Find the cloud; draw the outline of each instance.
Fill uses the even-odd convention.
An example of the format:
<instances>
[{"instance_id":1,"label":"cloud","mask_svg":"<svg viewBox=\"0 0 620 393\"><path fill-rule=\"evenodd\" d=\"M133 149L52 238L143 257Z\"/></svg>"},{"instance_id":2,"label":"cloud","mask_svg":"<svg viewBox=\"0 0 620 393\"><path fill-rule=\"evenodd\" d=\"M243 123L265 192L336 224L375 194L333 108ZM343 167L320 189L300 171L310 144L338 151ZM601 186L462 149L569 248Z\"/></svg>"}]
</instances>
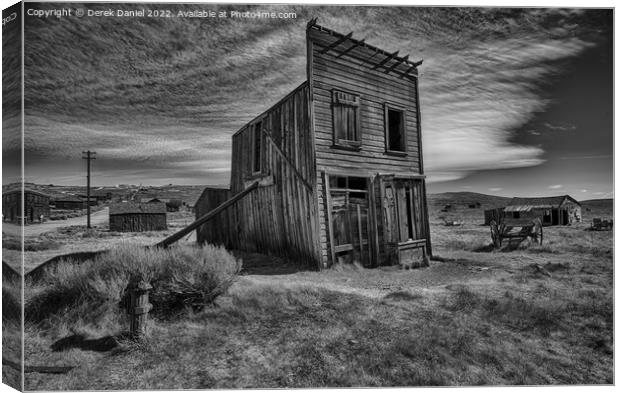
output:
<instances>
[{"instance_id":1,"label":"cloud","mask_svg":"<svg viewBox=\"0 0 620 393\"><path fill-rule=\"evenodd\" d=\"M563 185L559 184L555 185L549 185L548 188L551 189L559 189L563 188Z\"/></svg>"},{"instance_id":2,"label":"cloud","mask_svg":"<svg viewBox=\"0 0 620 393\"><path fill-rule=\"evenodd\" d=\"M581 192L584 193L588 192L588 190L586 189L582 189Z\"/></svg>"},{"instance_id":3,"label":"cloud","mask_svg":"<svg viewBox=\"0 0 620 393\"><path fill-rule=\"evenodd\" d=\"M544 124L547 129L554 131L574 131L576 128L576 126L572 124L553 124L545 122Z\"/></svg>"},{"instance_id":4,"label":"cloud","mask_svg":"<svg viewBox=\"0 0 620 393\"><path fill-rule=\"evenodd\" d=\"M489 191L496 192L503 190L503 188L499 187L495 187L493 188L488 188Z\"/></svg>"},{"instance_id":5,"label":"cloud","mask_svg":"<svg viewBox=\"0 0 620 393\"><path fill-rule=\"evenodd\" d=\"M90 147L119 179L137 177L132 171L143 170L144 180L176 177L203 184L224 178L230 165L231 135L306 79L305 22L317 15L321 24L342 32L355 31L355 36L387 50L410 54L412 58L422 58L420 93L425 166L429 182L455 181L479 170L535 166L544 163L541 147L514 143L514 132L551 103L541 92L540 83L558 74L562 60L573 58L594 44L601 31L596 21L597 10L387 7L311 7L290 5L299 18L285 21L257 20L225 20L213 21L115 19L114 30L107 18L65 19L62 24L29 19L26 35L25 128L32 172L42 171L56 161L75 160L80 151ZM572 125L547 123L545 131L571 131ZM281 6L259 5L242 9L280 10ZM192 9L193 5L174 4L175 9ZM16 145L16 139L7 138L7 146ZM213 10L228 8L213 4Z\"/></svg>"}]
</instances>

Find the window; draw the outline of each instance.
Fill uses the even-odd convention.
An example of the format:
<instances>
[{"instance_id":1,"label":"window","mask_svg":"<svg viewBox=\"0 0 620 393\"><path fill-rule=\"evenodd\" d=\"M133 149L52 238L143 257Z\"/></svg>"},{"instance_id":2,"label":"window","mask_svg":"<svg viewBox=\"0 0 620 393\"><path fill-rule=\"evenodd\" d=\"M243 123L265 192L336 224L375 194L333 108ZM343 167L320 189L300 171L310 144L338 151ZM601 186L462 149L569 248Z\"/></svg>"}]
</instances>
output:
<instances>
[{"instance_id":1,"label":"window","mask_svg":"<svg viewBox=\"0 0 620 393\"><path fill-rule=\"evenodd\" d=\"M254 125L253 136L252 161L252 172L257 173L261 172L261 148L262 140L261 129L262 123L258 122Z\"/></svg>"},{"instance_id":2,"label":"window","mask_svg":"<svg viewBox=\"0 0 620 393\"><path fill-rule=\"evenodd\" d=\"M406 153L405 122L405 111L385 103L385 115L384 113L385 121L385 131L386 151L389 153Z\"/></svg>"},{"instance_id":3,"label":"window","mask_svg":"<svg viewBox=\"0 0 620 393\"><path fill-rule=\"evenodd\" d=\"M334 141L334 146L355 149L359 149L361 145L360 112L359 114L360 102L360 96L355 94L342 91L332 90L332 109L333 119Z\"/></svg>"}]
</instances>

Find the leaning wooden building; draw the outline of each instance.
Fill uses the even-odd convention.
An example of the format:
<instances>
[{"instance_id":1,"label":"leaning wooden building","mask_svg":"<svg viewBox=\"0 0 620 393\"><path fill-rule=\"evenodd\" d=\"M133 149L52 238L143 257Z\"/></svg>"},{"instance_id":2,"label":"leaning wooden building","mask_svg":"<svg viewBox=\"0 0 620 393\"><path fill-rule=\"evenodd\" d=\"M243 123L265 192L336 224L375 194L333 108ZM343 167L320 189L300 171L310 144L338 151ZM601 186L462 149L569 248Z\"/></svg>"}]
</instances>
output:
<instances>
[{"instance_id":1,"label":"leaning wooden building","mask_svg":"<svg viewBox=\"0 0 620 393\"><path fill-rule=\"evenodd\" d=\"M219 214L198 229L197 241L222 244L229 248L276 254L305 261L322 269L340 261L357 261L367 266L398 263L425 264L431 252L424 173L423 169L417 68L421 63L375 47L364 42L320 26L311 20L306 31L307 59L307 80L265 112L259 115L232 136L232 165L230 189L206 188L196 204L196 217L201 216L228 201Z\"/></svg>"}]
</instances>

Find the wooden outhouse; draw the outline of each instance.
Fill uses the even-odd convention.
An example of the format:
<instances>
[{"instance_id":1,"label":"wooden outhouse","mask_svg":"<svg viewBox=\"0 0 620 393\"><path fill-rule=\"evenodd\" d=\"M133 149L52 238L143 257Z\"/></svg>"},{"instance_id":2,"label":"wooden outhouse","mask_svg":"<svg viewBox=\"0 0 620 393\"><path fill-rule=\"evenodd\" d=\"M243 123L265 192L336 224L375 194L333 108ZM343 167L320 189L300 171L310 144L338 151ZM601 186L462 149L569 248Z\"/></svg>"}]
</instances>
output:
<instances>
[{"instance_id":1,"label":"wooden outhouse","mask_svg":"<svg viewBox=\"0 0 620 393\"><path fill-rule=\"evenodd\" d=\"M109 209L109 227L110 231L123 232L137 232L167 230L166 212L166 208L165 204L161 202L153 203L141 203L125 202L121 203L112 204Z\"/></svg>"},{"instance_id":2,"label":"wooden outhouse","mask_svg":"<svg viewBox=\"0 0 620 393\"><path fill-rule=\"evenodd\" d=\"M19 223L36 223L40 221L41 217L46 218L50 217L50 197L43 193L34 190L24 189L23 192L24 207L22 211L22 189L15 189L3 193L2 200L3 221Z\"/></svg>"},{"instance_id":3,"label":"wooden outhouse","mask_svg":"<svg viewBox=\"0 0 620 393\"><path fill-rule=\"evenodd\" d=\"M572 223L581 221L581 207L580 203L568 195L561 196L544 197L526 198L513 198L504 209L504 214L512 218L540 218L543 226L562 225L571 225Z\"/></svg>"},{"instance_id":4,"label":"wooden outhouse","mask_svg":"<svg viewBox=\"0 0 620 393\"><path fill-rule=\"evenodd\" d=\"M227 207L198 229L197 241L222 244L230 248L276 254L324 268L338 262L355 261L367 266L399 263L425 265L431 252L424 173L423 169L417 68L422 62L411 62L408 57L389 52L352 38L352 33L344 35L318 25L314 19L308 23L306 34L307 56L307 80L266 111L256 117L233 135L231 180L229 189L206 187L196 205L196 216L200 217L226 202ZM239 198L234 198L249 187L253 189Z\"/></svg>"}]
</instances>

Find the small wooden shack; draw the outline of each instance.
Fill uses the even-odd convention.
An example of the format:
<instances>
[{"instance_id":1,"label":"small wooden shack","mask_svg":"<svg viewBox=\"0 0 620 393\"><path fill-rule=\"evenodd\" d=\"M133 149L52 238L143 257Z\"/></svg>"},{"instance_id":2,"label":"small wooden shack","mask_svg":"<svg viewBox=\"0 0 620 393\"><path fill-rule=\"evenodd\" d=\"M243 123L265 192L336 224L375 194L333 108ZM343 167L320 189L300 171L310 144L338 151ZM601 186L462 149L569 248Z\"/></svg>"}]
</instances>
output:
<instances>
[{"instance_id":1,"label":"small wooden shack","mask_svg":"<svg viewBox=\"0 0 620 393\"><path fill-rule=\"evenodd\" d=\"M342 34L318 25L314 19L308 23L306 33L307 61L307 80L267 110L242 127L232 136L232 164L230 189L206 188L197 202L195 216L200 217L249 188L259 185L199 228L197 234L197 241L222 244L226 247L274 254L308 263L319 268L325 268L341 261L355 261L367 266L399 263L423 266L431 254L431 246L422 155L420 112L418 96L418 63L394 52L388 52L352 37L353 33Z\"/></svg>"},{"instance_id":2,"label":"small wooden shack","mask_svg":"<svg viewBox=\"0 0 620 393\"><path fill-rule=\"evenodd\" d=\"M112 204L109 209L109 227L110 231L123 232L137 232L167 230L166 211L166 207L164 203L141 203L125 202L121 203Z\"/></svg>"},{"instance_id":3,"label":"small wooden shack","mask_svg":"<svg viewBox=\"0 0 620 393\"><path fill-rule=\"evenodd\" d=\"M3 192L2 201L3 221L26 224L39 222L41 217L46 218L50 216L50 197L47 195L38 191L27 189L23 189L24 207L22 211L22 190L19 189Z\"/></svg>"},{"instance_id":4,"label":"small wooden shack","mask_svg":"<svg viewBox=\"0 0 620 393\"><path fill-rule=\"evenodd\" d=\"M543 226L562 225L570 225L574 222L581 222L581 204L573 198L568 195L561 196L524 198L514 197L504 209L504 214L512 218L540 218Z\"/></svg>"}]
</instances>

